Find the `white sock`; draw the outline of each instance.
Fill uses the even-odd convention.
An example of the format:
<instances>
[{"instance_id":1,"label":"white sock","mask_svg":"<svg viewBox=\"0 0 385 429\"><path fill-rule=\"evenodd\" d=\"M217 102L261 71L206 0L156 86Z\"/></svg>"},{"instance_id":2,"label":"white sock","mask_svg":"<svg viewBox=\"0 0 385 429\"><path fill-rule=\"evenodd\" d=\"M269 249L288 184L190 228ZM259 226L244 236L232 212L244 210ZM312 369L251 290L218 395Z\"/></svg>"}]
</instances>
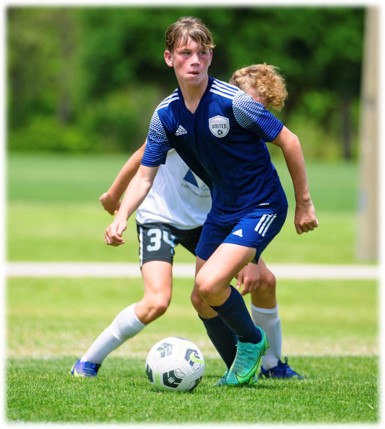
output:
<instances>
[{"instance_id":1,"label":"white sock","mask_svg":"<svg viewBox=\"0 0 385 429\"><path fill-rule=\"evenodd\" d=\"M251 312L254 323L262 328L265 332L269 341L270 345L262 359L262 365L265 370L276 367L281 356L282 348L282 336L281 321L278 314L278 306L272 309L261 308L251 305Z\"/></svg>"},{"instance_id":2,"label":"white sock","mask_svg":"<svg viewBox=\"0 0 385 429\"><path fill-rule=\"evenodd\" d=\"M89 362L101 364L108 355L110 353L118 347L128 339L133 337L141 331L146 325L141 322L137 317L135 313L135 304L132 305L122 310L115 318L112 322L96 339L81 359L81 361L89 361Z\"/></svg>"}]
</instances>

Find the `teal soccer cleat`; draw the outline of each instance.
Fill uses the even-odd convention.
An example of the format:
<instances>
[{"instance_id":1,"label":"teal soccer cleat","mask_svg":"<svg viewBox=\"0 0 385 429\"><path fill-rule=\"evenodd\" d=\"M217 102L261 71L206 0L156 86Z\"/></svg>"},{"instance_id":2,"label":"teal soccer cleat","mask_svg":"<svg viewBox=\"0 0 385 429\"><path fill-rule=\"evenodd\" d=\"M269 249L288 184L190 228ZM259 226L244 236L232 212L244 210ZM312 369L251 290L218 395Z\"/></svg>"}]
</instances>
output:
<instances>
[{"instance_id":1,"label":"teal soccer cleat","mask_svg":"<svg viewBox=\"0 0 385 429\"><path fill-rule=\"evenodd\" d=\"M262 334L262 338L260 342L256 344L250 343L246 343L238 341L237 346L237 351L236 356L226 378L226 385L231 385L233 386L247 384L253 379L256 373L262 357L269 346L267 338L265 333L262 329L258 328Z\"/></svg>"},{"instance_id":2,"label":"teal soccer cleat","mask_svg":"<svg viewBox=\"0 0 385 429\"><path fill-rule=\"evenodd\" d=\"M81 363L80 358L73 366L70 372L71 375L75 377L96 377L100 367L101 367L101 364L97 364L85 361Z\"/></svg>"},{"instance_id":3,"label":"teal soccer cleat","mask_svg":"<svg viewBox=\"0 0 385 429\"><path fill-rule=\"evenodd\" d=\"M215 385L216 386L220 386L218 387L225 386L227 383L226 382L229 370L230 369L226 369L226 370L223 376L219 379Z\"/></svg>"},{"instance_id":4,"label":"teal soccer cleat","mask_svg":"<svg viewBox=\"0 0 385 429\"><path fill-rule=\"evenodd\" d=\"M217 382L215 385L215 386L219 387L226 386L227 384L227 376L229 372L229 369L227 369L224 374ZM250 379L249 384L249 385L253 385L257 384L258 380L257 376L255 375Z\"/></svg>"}]
</instances>

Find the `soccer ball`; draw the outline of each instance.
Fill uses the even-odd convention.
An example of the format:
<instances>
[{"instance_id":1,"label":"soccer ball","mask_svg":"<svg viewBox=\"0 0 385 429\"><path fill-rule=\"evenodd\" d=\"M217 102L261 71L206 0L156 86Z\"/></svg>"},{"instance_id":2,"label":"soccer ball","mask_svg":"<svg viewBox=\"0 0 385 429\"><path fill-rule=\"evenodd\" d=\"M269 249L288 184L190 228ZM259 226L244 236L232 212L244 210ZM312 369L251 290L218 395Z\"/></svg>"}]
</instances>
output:
<instances>
[{"instance_id":1,"label":"soccer ball","mask_svg":"<svg viewBox=\"0 0 385 429\"><path fill-rule=\"evenodd\" d=\"M186 339L177 337L168 337L154 344L147 356L145 370L150 383L158 390L185 391L192 391L200 382L204 373L205 365L204 358L199 348L192 342Z\"/></svg>"}]
</instances>

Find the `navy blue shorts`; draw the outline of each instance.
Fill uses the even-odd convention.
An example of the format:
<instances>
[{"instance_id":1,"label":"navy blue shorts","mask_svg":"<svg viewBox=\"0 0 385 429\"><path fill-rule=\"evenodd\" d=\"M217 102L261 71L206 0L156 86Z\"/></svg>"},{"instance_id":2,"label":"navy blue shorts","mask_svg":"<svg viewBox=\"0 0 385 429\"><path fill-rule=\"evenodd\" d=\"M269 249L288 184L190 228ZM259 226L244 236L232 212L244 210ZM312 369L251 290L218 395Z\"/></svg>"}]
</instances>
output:
<instances>
[{"instance_id":1,"label":"navy blue shorts","mask_svg":"<svg viewBox=\"0 0 385 429\"><path fill-rule=\"evenodd\" d=\"M275 213L272 209L258 209L238 220L230 223L222 224L212 220L209 216L204 224L200 240L196 249L196 255L203 260L207 260L222 243L230 243L256 249L256 254L254 262L258 262L259 258L263 251L279 232L285 222L287 214L287 209Z\"/></svg>"}]
</instances>

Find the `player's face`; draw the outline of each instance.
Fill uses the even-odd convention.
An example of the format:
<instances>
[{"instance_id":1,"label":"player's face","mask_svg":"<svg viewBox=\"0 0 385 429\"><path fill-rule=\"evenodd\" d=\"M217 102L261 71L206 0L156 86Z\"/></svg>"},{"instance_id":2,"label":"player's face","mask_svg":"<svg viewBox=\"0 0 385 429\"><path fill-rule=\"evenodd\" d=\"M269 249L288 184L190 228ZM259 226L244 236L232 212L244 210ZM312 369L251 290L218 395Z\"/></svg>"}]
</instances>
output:
<instances>
[{"instance_id":1,"label":"player's face","mask_svg":"<svg viewBox=\"0 0 385 429\"><path fill-rule=\"evenodd\" d=\"M168 66L173 67L177 78L180 83L195 85L198 85L207 81L208 69L211 64L212 58L212 50L205 48L201 46L191 39L188 39L186 43L181 43L171 52L166 50L164 56Z\"/></svg>"}]
</instances>

